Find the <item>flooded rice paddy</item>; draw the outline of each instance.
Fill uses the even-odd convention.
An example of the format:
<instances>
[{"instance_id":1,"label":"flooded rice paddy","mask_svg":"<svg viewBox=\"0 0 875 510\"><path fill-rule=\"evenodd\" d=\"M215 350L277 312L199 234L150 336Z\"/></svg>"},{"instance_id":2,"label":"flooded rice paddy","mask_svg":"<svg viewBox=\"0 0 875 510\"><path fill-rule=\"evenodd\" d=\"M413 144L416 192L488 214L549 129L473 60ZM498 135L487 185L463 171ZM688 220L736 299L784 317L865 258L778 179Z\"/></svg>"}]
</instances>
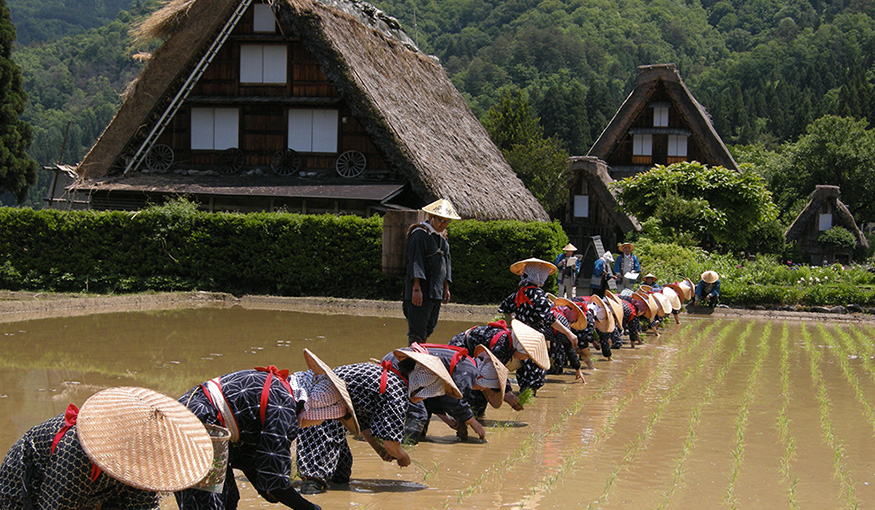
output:
<instances>
[{"instance_id":1,"label":"flooded rice paddy","mask_svg":"<svg viewBox=\"0 0 875 510\"><path fill-rule=\"evenodd\" d=\"M381 461L362 440L349 439L355 458L352 483L310 498L324 508L529 508L533 509L574 508L860 508L875 502L875 325L783 320L715 319L684 316L680 325L668 324L660 338L646 336L647 344L635 350L621 349L610 363L596 356L596 370L585 372L588 385L574 384L572 375L552 376L525 411L487 410L487 444L454 444L455 433L437 420L430 425L430 441L410 448L413 464L405 469ZM248 309L236 307L104 314L0 323L0 449L3 453L30 427L64 410L70 401L79 405L96 390L117 385L143 385L176 396L210 377L257 365L304 370L301 348L308 347L333 366L379 357L405 341L406 324L403 320ZM241 508L274 509L243 481ZM443 341L475 323L442 321L432 340ZM176 508L171 497L161 505Z\"/></svg>"}]
</instances>

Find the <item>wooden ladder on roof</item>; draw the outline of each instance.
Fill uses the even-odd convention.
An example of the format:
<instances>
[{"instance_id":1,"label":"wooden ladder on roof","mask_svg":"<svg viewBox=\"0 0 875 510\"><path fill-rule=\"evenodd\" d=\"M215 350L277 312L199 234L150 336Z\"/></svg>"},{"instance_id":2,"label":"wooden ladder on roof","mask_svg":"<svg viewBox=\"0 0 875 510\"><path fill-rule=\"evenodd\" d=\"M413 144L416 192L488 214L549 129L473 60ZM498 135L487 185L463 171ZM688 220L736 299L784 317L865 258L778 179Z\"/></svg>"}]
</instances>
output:
<instances>
[{"instance_id":1,"label":"wooden ladder on roof","mask_svg":"<svg viewBox=\"0 0 875 510\"><path fill-rule=\"evenodd\" d=\"M177 92L167 105L163 112L127 164L123 172L124 176L130 170L139 166L154 146L157 140L171 121L202 75L224 44L252 2L252 0L241 0L237 7L206 51Z\"/></svg>"}]
</instances>

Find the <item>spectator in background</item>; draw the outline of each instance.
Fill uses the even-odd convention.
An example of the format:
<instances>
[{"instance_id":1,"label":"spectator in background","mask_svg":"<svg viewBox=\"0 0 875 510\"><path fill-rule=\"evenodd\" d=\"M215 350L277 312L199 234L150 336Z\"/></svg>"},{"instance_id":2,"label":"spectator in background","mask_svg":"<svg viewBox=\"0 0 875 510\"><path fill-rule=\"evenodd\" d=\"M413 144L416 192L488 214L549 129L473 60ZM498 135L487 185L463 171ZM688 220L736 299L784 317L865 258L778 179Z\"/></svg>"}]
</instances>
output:
<instances>
[{"instance_id":1,"label":"spectator in background","mask_svg":"<svg viewBox=\"0 0 875 510\"><path fill-rule=\"evenodd\" d=\"M554 264L557 268L558 272L557 285L558 283L558 297L571 298L575 296L575 282L580 269L580 258L574 256L574 252L578 249L573 244L569 243L563 249L563 253L560 253L555 260Z\"/></svg>"},{"instance_id":2,"label":"spectator in background","mask_svg":"<svg viewBox=\"0 0 875 510\"><path fill-rule=\"evenodd\" d=\"M632 243L624 243L620 246L621 254L615 259L613 270L616 275L617 282L617 293L620 294L627 289L631 292L634 288L636 282L641 270L640 263L636 255L633 254L634 246Z\"/></svg>"},{"instance_id":3,"label":"spectator in background","mask_svg":"<svg viewBox=\"0 0 875 510\"><path fill-rule=\"evenodd\" d=\"M590 284L592 295L597 295L604 298L605 291L608 287L608 281L615 277L611 269L611 265L614 261L613 257L610 251L606 251L603 256L595 261Z\"/></svg>"},{"instance_id":4,"label":"spectator in background","mask_svg":"<svg viewBox=\"0 0 875 510\"><path fill-rule=\"evenodd\" d=\"M449 286L452 280L450 249L446 234L446 229L451 220L460 219L455 209L448 200L440 199L421 209L431 215L428 220L411 226L408 232L405 255L406 265L406 272L403 305L403 312L408 322L408 344L415 342L424 343L434 330L438 320L441 304L449 302L450 296Z\"/></svg>"}]
</instances>

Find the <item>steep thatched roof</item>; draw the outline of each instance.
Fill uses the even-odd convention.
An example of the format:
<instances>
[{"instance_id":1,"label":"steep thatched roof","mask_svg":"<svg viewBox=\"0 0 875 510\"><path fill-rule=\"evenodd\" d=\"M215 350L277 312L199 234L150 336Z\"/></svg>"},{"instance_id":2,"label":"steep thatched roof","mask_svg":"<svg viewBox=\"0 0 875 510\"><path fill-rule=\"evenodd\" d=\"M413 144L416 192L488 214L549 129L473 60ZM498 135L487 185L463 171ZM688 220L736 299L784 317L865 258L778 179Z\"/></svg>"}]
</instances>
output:
<instances>
[{"instance_id":1,"label":"steep thatched roof","mask_svg":"<svg viewBox=\"0 0 875 510\"><path fill-rule=\"evenodd\" d=\"M417 51L395 22L361 0L276 0L271 3L278 18L289 25L310 52L392 168L405 177L424 204L441 197L450 199L463 217L483 220L502 219L549 220L547 213L516 176L437 61ZM118 171L145 131L152 127L168 94L174 93L241 0L174 0L149 31L170 36L152 58L109 126L79 166L79 174L91 179Z\"/></svg>"},{"instance_id":2,"label":"steep thatched roof","mask_svg":"<svg viewBox=\"0 0 875 510\"><path fill-rule=\"evenodd\" d=\"M632 231L641 232L641 226L636 217L620 211L615 189L611 185L616 181L609 175L606 162L590 156L571 157L570 168L574 175L579 175L587 181L589 190L595 194L609 213L612 219L624 234Z\"/></svg>"},{"instance_id":3,"label":"steep thatched roof","mask_svg":"<svg viewBox=\"0 0 875 510\"><path fill-rule=\"evenodd\" d=\"M649 99L658 86L663 86L674 104L684 117L692 132L691 136L698 140L710 157L704 163L737 170L738 166L712 125L710 117L705 108L695 99L686 86L674 64L639 65L638 85L630 94L587 154L608 161L611 153L622 140L641 111L647 107Z\"/></svg>"},{"instance_id":4,"label":"steep thatched roof","mask_svg":"<svg viewBox=\"0 0 875 510\"><path fill-rule=\"evenodd\" d=\"M828 210L832 210L834 215L837 219L836 226L841 226L849 230L856 237L858 245L868 248L869 244L866 237L857 225L848 207L839 200L840 187L831 185L817 185L811 195L808 203L785 232L785 238L787 242L798 240L803 238L807 229L817 220L822 205L829 204Z\"/></svg>"}]
</instances>

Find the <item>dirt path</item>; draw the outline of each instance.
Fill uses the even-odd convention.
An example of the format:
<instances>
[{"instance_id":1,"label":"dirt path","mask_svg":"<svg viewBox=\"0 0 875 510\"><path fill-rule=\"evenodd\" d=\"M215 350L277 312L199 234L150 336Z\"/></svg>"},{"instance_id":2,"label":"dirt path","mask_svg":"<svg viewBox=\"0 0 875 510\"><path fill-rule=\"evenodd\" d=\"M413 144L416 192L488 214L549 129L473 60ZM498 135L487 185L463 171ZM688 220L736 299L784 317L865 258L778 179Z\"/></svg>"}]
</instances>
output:
<instances>
[{"instance_id":1,"label":"dirt path","mask_svg":"<svg viewBox=\"0 0 875 510\"><path fill-rule=\"evenodd\" d=\"M238 298L226 293L204 292L155 293L114 295L65 294L0 291L0 322L10 322L64 316L77 316L101 313L207 307L224 307L241 306L248 309L266 309L399 318L403 316L400 302L358 299L347 299L324 297L245 296ZM717 308L706 315L716 318L733 318L752 317L766 319L781 319L805 321L817 321L826 320L845 323L875 323L875 315L855 313L843 314L731 308ZM441 318L452 320L488 321L496 315L497 305L470 305L449 303L441 308Z\"/></svg>"}]
</instances>

